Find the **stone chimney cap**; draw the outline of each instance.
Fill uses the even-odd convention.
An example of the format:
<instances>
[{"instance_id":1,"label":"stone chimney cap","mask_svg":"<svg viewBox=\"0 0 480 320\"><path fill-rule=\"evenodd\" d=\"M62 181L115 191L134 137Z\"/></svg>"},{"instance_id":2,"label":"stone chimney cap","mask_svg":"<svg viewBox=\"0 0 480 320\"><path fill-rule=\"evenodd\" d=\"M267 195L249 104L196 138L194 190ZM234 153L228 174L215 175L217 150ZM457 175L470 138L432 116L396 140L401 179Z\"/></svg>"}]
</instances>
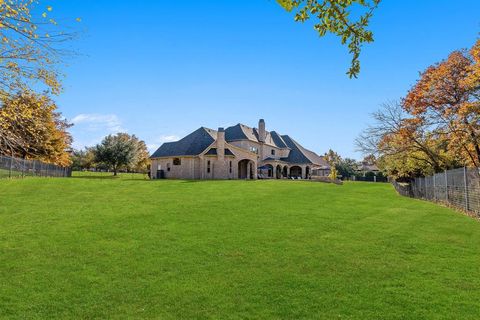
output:
<instances>
[{"instance_id":1,"label":"stone chimney cap","mask_svg":"<svg viewBox=\"0 0 480 320\"><path fill-rule=\"evenodd\" d=\"M219 127L218 130L218 132L224 132L225 131L223 127Z\"/></svg>"}]
</instances>

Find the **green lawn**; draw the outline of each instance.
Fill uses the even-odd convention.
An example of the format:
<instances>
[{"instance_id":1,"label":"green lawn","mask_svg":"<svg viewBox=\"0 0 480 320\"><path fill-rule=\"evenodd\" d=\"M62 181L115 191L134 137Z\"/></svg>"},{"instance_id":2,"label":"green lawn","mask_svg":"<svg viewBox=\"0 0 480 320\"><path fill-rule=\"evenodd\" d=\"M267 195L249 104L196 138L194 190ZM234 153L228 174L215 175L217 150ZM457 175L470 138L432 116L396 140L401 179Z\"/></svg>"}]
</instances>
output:
<instances>
[{"instance_id":1,"label":"green lawn","mask_svg":"<svg viewBox=\"0 0 480 320\"><path fill-rule=\"evenodd\" d=\"M478 319L480 312L480 222L432 203L399 197L389 184L349 183L342 186L302 181L149 181L135 175L123 175L119 178L83 175L72 178L36 178L0 180L0 318L79 319L101 318L218 319L312 319Z\"/></svg>"}]
</instances>

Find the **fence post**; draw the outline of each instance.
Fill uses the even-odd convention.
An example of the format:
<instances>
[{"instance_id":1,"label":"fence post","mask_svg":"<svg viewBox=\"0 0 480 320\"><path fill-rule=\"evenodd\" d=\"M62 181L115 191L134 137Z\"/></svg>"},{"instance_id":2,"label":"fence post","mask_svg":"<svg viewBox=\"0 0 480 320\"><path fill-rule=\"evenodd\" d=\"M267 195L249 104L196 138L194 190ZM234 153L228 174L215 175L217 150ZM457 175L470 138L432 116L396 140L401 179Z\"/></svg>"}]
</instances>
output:
<instances>
[{"instance_id":1,"label":"fence post","mask_svg":"<svg viewBox=\"0 0 480 320\"><path fill-rule=\"evenodd\" d=\"M446 202L448 203L449 198L448 195L448 185L447 170L444 171L445 177L445 186Z\"/></svg>"},{"instance_id":2,"label":"fence post","mask_svg":"<svg viewBox=\"0 0 480 320\"><path fill-rule=\"evenodd\" d=\"M10 179L12 175L13 165L13 157L10 157L10 164L9 173L9 177Z\"/></svg>"},{"instance_id":3,"label":"fence post","mask_svg":"<svg viewBox=\"0 0 480 320\"><path fill-rule=\"evenodd\" d=\"M467 168L465 167L463 168L464 178L464 183L465 201L465 210L468 211L469 209L469 199L468 192L467 175Z\"/></svg>"},{"instance_id":4,"label":"fence post","mask_svg":"<svg viewBox=\"0 0 480 320\"><path fill-rule=\"evenodd\" d=\"M23 158L22 163L22 171L21 169L22 174L22 178L26 177L25 176L25 168L26 164L25 166L25 160L27 159Z\"/></svg>"}]
</instances>

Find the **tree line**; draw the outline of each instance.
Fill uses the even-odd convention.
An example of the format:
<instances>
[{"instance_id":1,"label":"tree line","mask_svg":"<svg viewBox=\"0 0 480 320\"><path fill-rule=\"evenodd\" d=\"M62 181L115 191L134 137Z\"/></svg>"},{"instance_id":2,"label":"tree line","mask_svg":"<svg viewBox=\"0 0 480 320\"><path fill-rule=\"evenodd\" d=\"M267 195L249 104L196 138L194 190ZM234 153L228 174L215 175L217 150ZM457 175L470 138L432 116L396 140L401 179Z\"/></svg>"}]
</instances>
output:
<instances>
[{"instance_id":1,"label":"tree line","mask_svg":"<svg viewBox=\"0 0 480 320\"><path fill-rule=\"evenodd\" d=\"M429 67L421 73L419 79L402 99L385 103L372 115L373 123L363 131L356 141L359 150L369 154L375 154L378 158L378 164L385 173L398 180L408 180L414 177L429 175L447 169L464 166L480 167L480 39L471 48L452 52L447 58Z\"/></svg>"},{"instance_id":2,"label":"tree line","mask_svg":"<svg viewBox=\"0 0 480 320\"><path fill-rule=\"evenodd\" d=\"M88 147L83 150L74 150L72 154L72 170L91 170L112 171L115 176L121 171L147 173L149 169L149 153L147 148L145 142L139 139L134 135L130 135L126 133L120 133L106 136L102 142L93 147Z\"/></svg>"},{"instance_id":3,"label":"tree line","mask_svg":"<svg viewBox=\"0 0 480 320\"><path fill-rule=\"evenodd\" d=\"M382 172L375 172L371 168L376 166L377 161L376 157L372 154L367 155L360 162L354 159L350 158L344 158L336 152L331 149L322 156L329 165L330 165L331 169L330 178L335 179L339 178L343 180L352 179L361 179L366 178L373 181L375 176L380 180L386 179Z\"/></svg>"}]
</instances>

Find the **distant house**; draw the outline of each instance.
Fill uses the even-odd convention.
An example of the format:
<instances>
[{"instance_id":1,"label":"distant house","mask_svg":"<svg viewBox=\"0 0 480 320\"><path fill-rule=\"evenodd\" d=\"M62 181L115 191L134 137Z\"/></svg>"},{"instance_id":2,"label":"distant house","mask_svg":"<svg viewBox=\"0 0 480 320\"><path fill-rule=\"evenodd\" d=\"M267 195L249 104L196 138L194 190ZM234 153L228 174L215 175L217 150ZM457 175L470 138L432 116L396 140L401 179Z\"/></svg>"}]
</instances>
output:
<instances>
[{"instance_id":1,"label":"distant house","mask_svg":"<svg viewBox=\"0 0 480 320\"><path fill-rule=\"evenodd\" d=\"M376 176L380 171L377 165L371 163L365 162L360 162L357 166L357 170L356 170L359 175L365 176L367 172L373 172Z\"/></svg>"},{"instance_id":2,"label":"distant house","mask_svg":"<svg viewBox=\"0 0 480 320\"><path fill-rule=\"evenodd\" d=\"M203 179L219 179L298 178L306 179L313 175L324 176L330 174L330 167L325 160L314 152L306 149L288 135L281 135L274 131L265 131L265 121L261 119L256 129L240 124L225 129L221 128L214 130L203 127L196 130L179 141L165 143L152 154L151 158L152 178Z\"/></svg>"}]
</instances>

